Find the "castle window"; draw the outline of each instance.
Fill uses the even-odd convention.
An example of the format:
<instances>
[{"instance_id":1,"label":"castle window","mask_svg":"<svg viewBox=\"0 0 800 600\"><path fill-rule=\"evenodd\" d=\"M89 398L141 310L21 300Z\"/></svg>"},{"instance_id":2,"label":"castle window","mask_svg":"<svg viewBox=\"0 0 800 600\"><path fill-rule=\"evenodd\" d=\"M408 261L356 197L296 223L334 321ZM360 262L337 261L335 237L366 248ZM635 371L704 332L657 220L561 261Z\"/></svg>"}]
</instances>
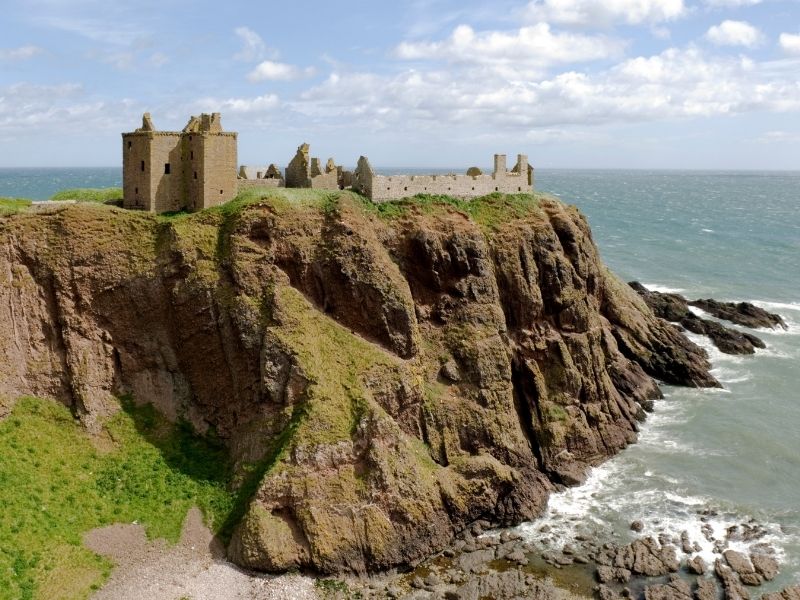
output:
<instances>
[{"instance_id":1,"label":"castle window","mask_svg":"<svg viewBox=\"0 0 800 600\"><path fill-rule=\"evenodd\" d=\"M170 163L165 163L164 168L164 174L168 175L171 171L171 167Z\"/></svg>"},{"instance_id":2,"label":"castle window","mask_svg":"<svg viewBox=\"0 0 800 600\"><path fill-rule=\"evenodd\" d=\"M197 173L196 170L193 174L193 177L196 181L197 177Z\"/></svg>"},{"instance_id":3,"label":"castle window","mask_svg":"<svg viewBox=\"0 0 800 600\"><path fill-rule=\"evenodd\" d=\"M223 194L223 190L221 188L219 193L220 193L221 196Z\"/></svg>"},{"instance_id":4,"label":"castle window","mask_svg":"<svg viewBox=\"0 0 800 600\"><path fill-rule=\"evenodd\" d=\"M130 141L128 141L127 144L128 149L130 149L132 146L132 142Z\"/></svg>"},{"instance_id":5,"label":"castle window","mask_svg":"<svg viewBox=\"0 0 800 600\"><path fill-rule=\"evenodd\" d=\"M521 191L521 187L518 187L518 191L522 192Z\"/></svg>"},{"instance_id":6,"label":"castle window","mask_svg":"<svg viewBox=\"0 0 800 600\"><path fill-rule=\"evenodd\" d=\"M408 188L406 185L404 188L404 191L407 191L408 189Z\"/></svg>"},{"instance_id":7,"label":"castle window","mask_svg":"<svg viewBox=\"0 0 800 600\"><path fill-rule=\"evenodd\" d=\"M495 187L495 190L496 192L500 190L499 189L498 187Z\"/></svg>"},{"instance_id":8,"label":"castle window","mask_svg":"<svg viewBox=\"0 0 800 600\"><path fill-rule=\"evenodd\" d=\"M138 194L138 187L135 187L135 194Z\"/></svg>"},{"instance_id":9,"label":"castle window","mask_svg":"<svg viewBox=\"0 0 800 600\"><path fill-rule=\"evenodd\" d=\"M194 159L194 155L193 151L190 151L190 159L192 160Z\"/></svg>"},{"instance_id":10,"label":"castle window","mask_svg":"<svg viewBox=\"0 0 800 600\"><path fill-rule=\"evenodd\" d=\"M141 171L144 172L145 170L145 161L141 161Z\"/></svg>"}]
</instances>

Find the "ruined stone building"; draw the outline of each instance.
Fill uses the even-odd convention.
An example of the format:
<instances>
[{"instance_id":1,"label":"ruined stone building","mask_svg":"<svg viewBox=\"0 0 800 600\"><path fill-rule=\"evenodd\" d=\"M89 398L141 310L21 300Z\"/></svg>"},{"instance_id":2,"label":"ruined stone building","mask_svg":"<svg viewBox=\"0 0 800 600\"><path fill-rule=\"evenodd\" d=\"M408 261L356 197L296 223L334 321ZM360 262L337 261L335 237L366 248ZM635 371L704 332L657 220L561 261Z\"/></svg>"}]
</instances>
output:
<instances>
[{"instance_id":1,"label":"ruined stone building","mask_svg":"<svg viewBox=\"0 0 800 600\"><path fill-rule=\"evenodd\" d=\"M381 202L413 196L417 194L439 194L453 196L459 198L470 198L484 196L495 192L508 193L528 193L532 191L533 179L533 169L528 163L527 155L518 155L516 164L510 172L506 167L506 155L496 154L494 158L494 169L492 174L484 174L476 167L469 168L466 175L449 174L445 175L395 175L391 176L377 175L366 157L360 156L356 169L352 174L352 189L367 197L374 202Z\"/></svg>"},{"instance_id":2,"label":"ruined stone building","mask_svg":"<svg viewBox=\"0 0 800 600\"><path fill-rule=\"evenodd\" d=\"M271 188L286 187L285 180L281 171L275 164L271 164L265 169L255 168L242 165L239 170L237 184L239 191L250 188Z\"/></svg>"},{"instance_id":3,"label":"ruined stone building","mask_svg":"<svg viewBox=\"0 0 800 600\"><path fill-rule=\"evenodd\" d=\"M156 131L149 114L144 113L142 127L131 133L123 133L123 178L125 207L161 213L182 210L199 210L223 203L235 197L240 190L256 188L307 188L333 190L352 189L377 203L422 194L438 194L464 198L473 198L497 192L506 193L531 192L533 184L533 170L525 155L518 155L516 165L509 171L506 165L506 155L494 155L494 171L485 175L476 167L469 168L465 175L377 175L366 157L360 157L355 171L345 170L330 158L323 169L318 158L310 157L309 144L301 144L285 171L285 177L274 163L266 167L237 167L237 133L223 131L219 112L192 117L182 132Z\"/></svg>"},{"instance_id":4,"label":"ruined stone building","mask_svg":"<svg viewBox=\"0 0 800 600\"><path fill-rule=\"evenodd\" d=\"M199 210L229 201L238 194L237 173L237 133L223 131L219 112L192 117L182 132L156 131L148 112L144 114L142 127L133 132L123 134L123 207L159 213L182 210Z\"/></svg>"},{"instance_id":5,"label":"ruined stone building","mask_svg":"<svg viewBox=\"0 0 800 600\"><path fill-rule=\"evenodd\" d=\"M295 156L286 168L286 186L292 188L336 189L340 189L338 173L339 170L331 157L327 162L324 171L320 168L320 162L318 158L309 157L309 145L305 143L298 147Z\"/></svg>"}]
</instances>

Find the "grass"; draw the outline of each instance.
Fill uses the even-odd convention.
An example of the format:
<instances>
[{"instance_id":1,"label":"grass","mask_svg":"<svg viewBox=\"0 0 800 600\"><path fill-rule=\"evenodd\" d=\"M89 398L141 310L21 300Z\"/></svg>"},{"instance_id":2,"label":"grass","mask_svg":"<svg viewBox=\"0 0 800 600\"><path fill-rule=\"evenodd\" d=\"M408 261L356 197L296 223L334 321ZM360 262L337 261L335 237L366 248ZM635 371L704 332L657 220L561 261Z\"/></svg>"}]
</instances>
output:
<instances>
[{"instance_id":1,"label":"grass","mask_svg":"<svg viewBox=\"0 0 800 600\"><path fill-rule=\"evenodd\" d=\"M383 219L388 220L397 219L416 212L432 214L445 209L454 209L468 216L482 227L491 231L509 221L529 216L533 213L538 213L541 195L529 193L511 194L494 193L489 195L469 200L443 195L420 194L410 198L373 204L370 200L364 199L364 205L368 211L374 212Z\"/></svg>"},{"instance_id":2,"label":"grass","mask_svg":"<svg viewBox=\"0 0 800 600\"><path fill-rule=\"evenodd\" d=\"M27 199L14 198L0 197L0 216L4 216L14 214L25 211L32 203L32 201Z\"/></svg>"},{"instance_id":3,"label":"grass","mask_svg":"<svg viewBox=\"0 0 800 600\"><path fill-rule=\"evenodd\" d=\"M195 437L186 425L169 425L152 407L134 407L130 401L123 402L124 409L105 424L104 434L114 442L102 451L64 407L51 401L23 397L0 425L0 538L0 600L25 600L37 598L86 598L109 575L112 564L82 546L82 535L91 529L118 522L141 522L149 537L162 537L173 543L178 540L185 515L190 507L199 505L213 529L218 531L233 506L233 495L228 491L229 463L226 452L215 439Z\"/></svg>"},{"instance_id":4,"label":"grass","mask_svg":"<svg viewBox=\"0 0 800 600\"><path fill-rule=\"evenodd\" d=\"M123 192L122 188L110 187L108 188L75 188L62 190L55 193L49 200L55 201L74 200L84 202L91 202L104 203L109 201L120 200L123 196Z\"/></svg>"}]
</instances>

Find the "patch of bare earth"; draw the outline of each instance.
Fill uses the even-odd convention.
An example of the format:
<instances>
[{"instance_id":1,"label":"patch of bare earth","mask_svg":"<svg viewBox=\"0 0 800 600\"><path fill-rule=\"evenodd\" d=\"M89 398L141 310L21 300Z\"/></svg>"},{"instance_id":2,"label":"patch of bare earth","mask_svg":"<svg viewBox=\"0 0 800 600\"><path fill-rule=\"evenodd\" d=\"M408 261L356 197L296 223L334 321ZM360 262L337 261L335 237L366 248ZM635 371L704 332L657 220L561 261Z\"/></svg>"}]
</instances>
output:
<instances>
[{"instance_id":1,"label":"patch of bare earth","mask_svg":"<svg viewBox=\"0 0 800 600\"><path fill-rule=\"evenodd\" d=\"M143 526L134 524L119 524L93 530L84 536L84 543L89 549L114 561L117 565L105 586L92 596L92 600L122 600L146 598L150 600L176 600L180 598L195 600L296 600L317 600L313 578L297 575L287 575L276 577L246 572L225 560L223 548L204 524L200 511L194 507L187 515L179 543L173 546L160 539L148 541Z\"/></svg>"}]
</instances>

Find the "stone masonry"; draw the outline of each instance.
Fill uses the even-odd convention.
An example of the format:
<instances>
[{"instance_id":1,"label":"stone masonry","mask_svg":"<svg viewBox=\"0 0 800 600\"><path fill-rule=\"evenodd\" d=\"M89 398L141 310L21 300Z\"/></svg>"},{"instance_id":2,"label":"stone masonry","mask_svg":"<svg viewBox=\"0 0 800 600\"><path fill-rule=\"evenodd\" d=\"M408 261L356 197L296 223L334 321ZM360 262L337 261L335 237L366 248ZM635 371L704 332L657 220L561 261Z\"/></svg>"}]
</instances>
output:
<instances>
[{"instance_id":1,"label":"stone masonry","mask_svg":"<svg viewBox=\"0 0 800 600\"><path fill-rule=\"evenodd\" d=\"M144 113L142 127L133 132L123 134L123 207L159 213L182 210L199 210L230 201L238 192L236 176L237 154L237 133L222 131L220 113L206 114L191 118L182 132L156 131L149 113Z\"/></svg>"},{"instance_id":2,"label":"stone masonry","mask_svg":"<svg viewBox=\"0 0 800 600\"><path fill-rule=\"evenodd\" d=\"M528 163L527 155L518 155L515 167L510 172L506 168L506 155L499 154L494 156L494 170L491 175L483 174L477 167L471 167L465 175L407 175L385 176L375 174L367 158L363 156L359 158L358 165L352 175L352 189L376 202L381 202L413 196L417 194L440 194L463 198L479 197L496 192L507 193L530 193L533 185L533 169Z\"/></svg>"},{"instance_id":3,"label":"stone masonry","mask_svg":"<svg viewBox=\"0 0 800 600\"><path fill-rule=\"evenodd\" d=\"M516 165L508 171L505 154L495 154L493 173L485 175L478 167L472 167L463 175L377 175L366 157L361 156L354 171L346 170L329 158L323 169L318 158L310 157L309 144L301 144L283 174L274 163L265 168L241 166L237 172L237 133L223 131L219 112L192 117L182 132L156 131L149 114L144 113L142 127L131 133L123 133L123 168L124 204L126 208L160 212L201 209L227 202L243 189L274 188L352 189L377 203L422 194L438 194L464 198L472 198L495 193L526 193L531 191L534 183L534 171L525 155L518 155Z\"/></svg>"}]
</instances>

